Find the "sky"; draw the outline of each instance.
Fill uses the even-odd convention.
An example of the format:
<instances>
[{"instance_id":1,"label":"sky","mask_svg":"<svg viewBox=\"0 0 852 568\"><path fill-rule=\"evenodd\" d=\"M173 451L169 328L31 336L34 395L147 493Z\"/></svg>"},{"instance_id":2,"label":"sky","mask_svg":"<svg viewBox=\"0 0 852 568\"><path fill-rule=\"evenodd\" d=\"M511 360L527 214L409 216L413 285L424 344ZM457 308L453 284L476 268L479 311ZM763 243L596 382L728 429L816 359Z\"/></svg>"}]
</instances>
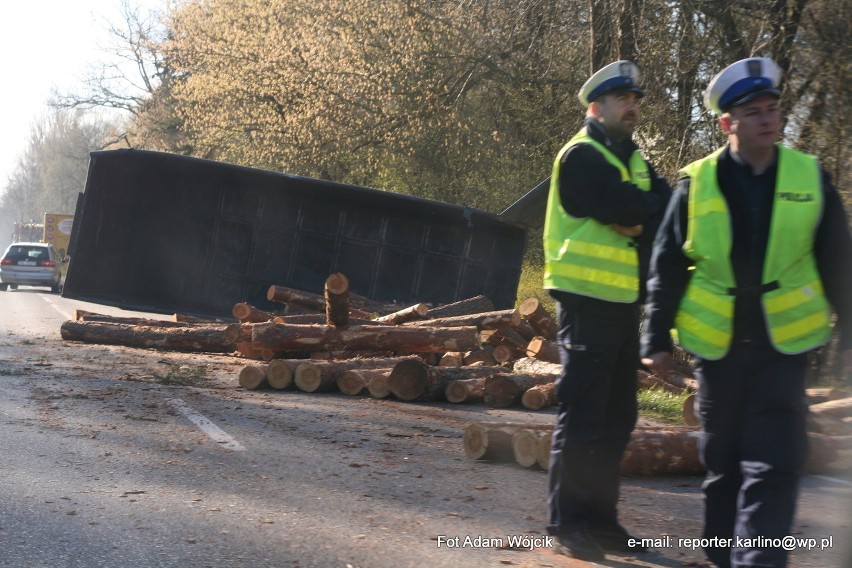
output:
<instances>
[{"instance_id":1,"label":"sky","mask_svg":"<svg viewBox=\"0 0 852 568\"><path fill-rule=\"evenodd\" d=\"M107 27L109 22L117 24L123 21L121 8L122 0L24 0L5 3L0 21L0 53L4 75L0 91L0 191L27 147L27 142L32 126L48 113L47 103L53 90L64 92L79 91L83 76L90 67L111 59L107 49L110 39ZM131 0L131 5L158 8L166 5L167 0Z\"/></svg>"}]
</instances>

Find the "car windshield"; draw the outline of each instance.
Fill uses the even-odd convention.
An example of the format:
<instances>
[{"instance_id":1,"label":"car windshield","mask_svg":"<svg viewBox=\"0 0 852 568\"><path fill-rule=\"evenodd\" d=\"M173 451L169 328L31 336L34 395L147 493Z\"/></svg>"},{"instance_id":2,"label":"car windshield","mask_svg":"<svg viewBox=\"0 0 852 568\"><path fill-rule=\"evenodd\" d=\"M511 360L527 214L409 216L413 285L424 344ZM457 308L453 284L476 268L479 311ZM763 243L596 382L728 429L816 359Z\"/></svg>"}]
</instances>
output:
<instances>
[{"instance_id":1,"label":"car windshield","mask_svg":"<svg viewBox=\"0 0 852 568\"><path fill-rule=\"evenodd\" d=\"M35 260L35 261L48 259L49 257L48 249L46 247L36 246L12 246L5 256L14 260Z\"/></svg>"}]
</instances>

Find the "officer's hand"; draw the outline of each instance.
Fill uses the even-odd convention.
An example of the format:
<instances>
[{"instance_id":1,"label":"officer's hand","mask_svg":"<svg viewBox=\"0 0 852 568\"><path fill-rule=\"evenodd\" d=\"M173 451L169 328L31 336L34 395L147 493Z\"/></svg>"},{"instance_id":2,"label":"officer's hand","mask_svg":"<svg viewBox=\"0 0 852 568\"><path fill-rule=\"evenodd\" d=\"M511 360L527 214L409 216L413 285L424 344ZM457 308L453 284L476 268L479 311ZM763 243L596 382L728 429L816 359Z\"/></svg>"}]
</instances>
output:
<instances>
[{"instance_id":1,"label":"officer's hand","mask_svg":"<svg viewBox=\"0 0 852 568\"><path fill-rule=\"evenodd\" d=\"M672 354L666 351L653 353L647 357L642 358L642 363L652 371L652 373L659 377L665 377L674 369Z\"/></svg>"},{"instance_id":2,"label":"officer's hand","mask_svg":"<svg viewBox=\"0 0 852 568\"><path fill-rule=\"evenodd\" d=\"M631 237L637 237L641 235L643 231L643 225L639 225L633 226L628 227L617 224L613 224L612 227L618 232L626 236Z\"/></svg>"}]
</instances>

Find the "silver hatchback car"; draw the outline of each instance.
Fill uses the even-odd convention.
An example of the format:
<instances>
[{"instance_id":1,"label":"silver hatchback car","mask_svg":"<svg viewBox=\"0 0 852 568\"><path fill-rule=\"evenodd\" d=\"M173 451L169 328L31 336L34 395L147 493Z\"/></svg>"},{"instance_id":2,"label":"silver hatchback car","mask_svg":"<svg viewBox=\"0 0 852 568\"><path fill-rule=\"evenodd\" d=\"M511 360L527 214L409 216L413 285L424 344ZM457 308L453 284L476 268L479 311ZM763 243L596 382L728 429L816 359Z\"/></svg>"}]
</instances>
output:
<instances>
[{"instance_id":1,"label":"silver hatchback car","mask_svg":"<svg viewBox=\"0 0 852 568\"><path fill-rule=\"evenodd\" d=\"M36 286L48 286L55 293L60 291L61 281L61 261L53 245L48 243L25 242L11 243L0 260L0 291L5 291L9 288L16 289L19 285Z\"/></svg>"}]
</instances>

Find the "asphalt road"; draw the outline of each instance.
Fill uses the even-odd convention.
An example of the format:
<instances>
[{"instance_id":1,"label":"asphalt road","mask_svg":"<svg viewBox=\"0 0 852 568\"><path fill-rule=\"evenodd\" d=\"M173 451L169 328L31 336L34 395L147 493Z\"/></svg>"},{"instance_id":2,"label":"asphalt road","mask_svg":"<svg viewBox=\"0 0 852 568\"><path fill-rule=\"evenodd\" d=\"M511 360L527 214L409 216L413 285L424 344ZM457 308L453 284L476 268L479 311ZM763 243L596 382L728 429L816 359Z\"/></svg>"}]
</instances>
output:
<instances>
[{"instance_id":1,"label":"asphalt road","mask_svg":"<svg viewBox=\"0 0 852 568\"><path fill-rule=\"evenodd\" d=\"M560 556L544 545L529 550L493 547L497 539L544 537L546 476L536 469L466 460L461 446L463 429L472 420L552 422L554 413L443 404L412 404L335 394L243 390L237 386L237 373L245 361L222 355L188 354L63 342L58 329L76 308L117 315L139 314L67 299L32 287L0 294L0 566L19 567L394 567L589 566ZM700 478L625 479L621 511L626 525L638 535L649 538L674 537L674 544L651 553L608 560L605 566L701 566L701 552L678 544L678 539L700 536ZM795 550L792 565L808 567L844 566L851 538L852 478L847 471L805 479L795 536L831 540L822 550ZM205 378L195 386L167 386L158 380L181 368L198 371Z\"/></svg>"}]
</instances>

